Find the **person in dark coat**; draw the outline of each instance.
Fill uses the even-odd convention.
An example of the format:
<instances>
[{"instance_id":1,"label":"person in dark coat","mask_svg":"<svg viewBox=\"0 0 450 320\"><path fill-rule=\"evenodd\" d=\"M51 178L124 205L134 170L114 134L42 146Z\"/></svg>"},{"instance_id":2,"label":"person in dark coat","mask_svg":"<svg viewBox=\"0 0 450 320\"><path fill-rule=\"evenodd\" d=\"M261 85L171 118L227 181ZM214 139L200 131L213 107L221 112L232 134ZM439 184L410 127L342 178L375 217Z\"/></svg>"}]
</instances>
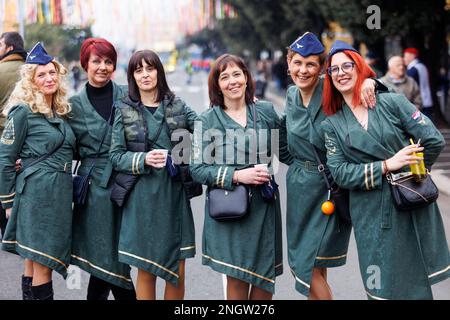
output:
<instances>
[{"instance_id":1,"label":"person in dark coat","mask_svg":"<svg viewBox=\"0 0 450 320\"><path fill-rule=\"evenodd\" d=\"M169 300L183 300L185 292L185 260L194 257L196 251L194 222L189 200L183 184L172 169L179 160L172 152L172 127L193 132L197 114L187 106L184 101L172 93L167 83L163 66L157 54L149 50L135 52L130 59L128 67L128 78L129 94L115 103L115 115L110 152L110 158L118 177L125 175L134 179L135 185L129 189L123 207L123 213L118 246L119 261L133 266L138 269L136 284L137 300L156 300L156 281L158 277L164 279L166 283L164 299ZM173 161L168 163L169 155Z\"/></svg>"},{"instance_id":2,"label":"person in dark coat","mask_svg":"<svg viewBox=\"0 0 450 320\"><path fill-rule=\"evenodd\" d=\"M109 159L109 152L111 141L113 106L114 102L127 94L127 87L119 85L112 80L117 61L117 54L113 45L107 40L100 38L89 38L83 42L80 54L80 61L82 66L87 73L88 81L78 94L69 99L73 109L68 119L77 139L77 155L81 163L77 174L87 175L92 168L86 204L74 206L73 238L72 245L71 262L90 274L87 296L87 300L106 300L111 292L116 300L135 300L135 293L130 273L130 267L118 261L118 241L122 216L121 209L113 205L109 198L112 186L112 165Z\"/></svg>"},{"instance_id":3,"label":"person in dark coat","mask_svg":"<svg viewBox=\"0 0 450 320\"><path fill-rule=\"evenodd\" d=\"M75 147L75 136L67 121L70 108L66 95L65 77L68 71L48 54L39 42L28 55L25 65L21 68L21 79L15 87L4 113L8 117L0 142L0 197L2 205L10 219L2 243L2 250L18 254L25 259L32 261L33 267L32 286L27 288L27 299L42 300L53 300L52 270L54 270L66 278L69 266L72 234L72 178L71 171L73 154ZM22 159L22 167L17 175L15 167L16 159Z\"/></svg>"},{"instance_id":4,"label":"person in dark coat","mask_svg":"<svg viewBox=\"0 0 450 320\"><path fill-rule=\"evenodd\" d=\"M410 171L409 166L423 160L427 169L431 171L432 167L445 145L445 140L432 122L401 94L386 92L377 94L377 102L374 109L365 108L359 99L361 85L365 78L374 76L374 73L355 49L338 40L331 49L327 63L327 73L324 85L323 102L325 112L329 117L322 123L327 151L327 163L336 182L341 186L350 190L350 212L356 240L361 275L368 299L378 300L395 299L433 299L431 286L450 277L450 255L441 214L437 203L433 202L419 208L406 211L399 211L394 203L387 177L390 172L397 173ZM423 158L414 153L424 152ZM410 145L410 138L416 143Z\"/></svg>"}]
</instances>

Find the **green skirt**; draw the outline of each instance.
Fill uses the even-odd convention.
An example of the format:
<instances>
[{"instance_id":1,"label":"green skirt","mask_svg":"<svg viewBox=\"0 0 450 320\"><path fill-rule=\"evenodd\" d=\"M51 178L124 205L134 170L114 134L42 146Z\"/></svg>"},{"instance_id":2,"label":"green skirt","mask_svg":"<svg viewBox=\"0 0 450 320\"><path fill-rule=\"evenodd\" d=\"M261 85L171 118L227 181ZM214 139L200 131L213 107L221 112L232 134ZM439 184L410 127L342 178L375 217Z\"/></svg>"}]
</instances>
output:
<instances>
[{"instance_id":1,"label":"green skirt","mask_svg":"<svg viewBox=\"0 0 450 320\"><path fill-rule=\"evenodd\" d=\"M92 275L112 284L130 290L134 288L130 274L130 267L126 264L119 262L118 251L119 236L121 224L122 214L121 209L114 205L110 200L112 182L110 181L108 188L100 187L103 169L99 168L92 171L91 180L85 205L75 206L74 211L72 249L71 262ZM81 166L78 173L82 175L88 173L89 167Z\"/></svg>"},{"instance_id":2,"label":"green skirt","mask_svg":"<svg viewBox=\"0 0 450 320\"><path fill-rule=\"evenodd\" d=\"M289 167L287 174L287 216L286 220L288 247L288 258L291 271L295 279L295 287L297 291L305 296L309 296L313 268L331 268L345 265L351 231L351 226L341 223L335 214L327 216L322 213L321 206L328 196L327 188L322 176L313 165L311 169L304 166L299 160Z\"/></svg>"}]
</instances>

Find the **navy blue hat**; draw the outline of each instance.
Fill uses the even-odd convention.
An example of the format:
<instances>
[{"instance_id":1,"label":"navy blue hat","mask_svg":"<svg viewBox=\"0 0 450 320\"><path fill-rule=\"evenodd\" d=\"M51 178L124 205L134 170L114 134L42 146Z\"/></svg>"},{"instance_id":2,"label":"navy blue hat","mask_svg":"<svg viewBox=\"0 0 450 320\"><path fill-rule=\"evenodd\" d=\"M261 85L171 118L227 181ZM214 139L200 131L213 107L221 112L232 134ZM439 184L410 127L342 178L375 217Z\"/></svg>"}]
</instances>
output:
<instances>
[{"instance_id":1,"label":"navy blue hat","mask_svg":"<svg viewBox=\"0 0 450 320\"><path fill-rule=\"evenodd\" d=\"M300 37L290 45L290 47L288 48L304 57L307 57L311 55L317 55L321 54L325 51L324 47L317 37L313 33L307 32Z\"/></svg>"},{"instance_id":2,"label":"navy blue hat","mask_svg":"<svg viewBox=\"0 0 450 320\"><path fill-rule=\"evenodd\" d=\"M31 64L46 65L51 62L54 58L48 54L43 46L39 41L28 54L25 63L27 64Z\"/></svg>"},{"instance_id":3,"label":"navy blue hat","mask_svg":"<svg viewBox=\"0 0 450 320\"><path fill-rule=\"evenodd\" d=\"M329 59L334 55L337 53L348 50L351 51L355 52L359 54L360 54L358 51L349 44L345 42L340 40L336 40L332 46L332 47L329 53L328 58Z\"/></svg>"}]
</instances>

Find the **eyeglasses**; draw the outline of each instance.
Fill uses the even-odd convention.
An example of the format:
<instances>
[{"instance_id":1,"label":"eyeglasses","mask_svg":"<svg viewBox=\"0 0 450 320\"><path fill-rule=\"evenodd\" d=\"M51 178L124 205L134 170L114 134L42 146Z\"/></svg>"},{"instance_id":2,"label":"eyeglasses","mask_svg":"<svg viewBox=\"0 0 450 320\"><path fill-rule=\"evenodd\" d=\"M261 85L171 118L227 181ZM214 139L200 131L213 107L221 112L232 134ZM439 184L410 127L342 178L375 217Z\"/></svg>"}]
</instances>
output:
<instances>
[{"instance_id":1,"label":"eyeglasses","mask_svg":"<svg viewBox=\"0 0 450 320\"><path fill-rule=\"evenodd\" d=\"M339 72L339 70L342 70L343 73L349 73L354 70L355 62L344 62L340 67L335 65L336 66L332 66L327 69L327 73L331 76L334 77L338 76Z\"/></svg>"}]
</instances>

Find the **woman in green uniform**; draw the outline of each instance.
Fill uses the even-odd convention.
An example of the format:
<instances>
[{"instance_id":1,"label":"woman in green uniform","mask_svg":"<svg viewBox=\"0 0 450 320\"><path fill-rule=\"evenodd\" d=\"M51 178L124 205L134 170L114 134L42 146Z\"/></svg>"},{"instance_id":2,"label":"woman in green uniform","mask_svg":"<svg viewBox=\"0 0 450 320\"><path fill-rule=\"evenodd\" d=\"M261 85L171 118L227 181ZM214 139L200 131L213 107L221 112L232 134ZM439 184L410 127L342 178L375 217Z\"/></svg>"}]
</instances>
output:
<instances>
[{"instance_id":1,"label":"woman in green uniform","mask_svg":"<svg viewBox=\"0 0 450 320\"><path fill-rule=\"evenodd\" d=\"M197 115L179 98L174 95L169 89L162 64L158 56L150 50L137 51L129 60L128 73L129 95L119 100L116 104L115 117L110 155L114 169L120 173L134 175L137 179L136 183L129 193L123 208L123 214L119 245L119 261L139 268L136 287L138 300L152 300L156 298L156 278L160 277L166 281L165 299L184 299L185 259L195 257L195 229L190 204L182 183L169 173L164 152L172 150L172 130L175 121L178 129L185 129L192 132ZM172 154L174 161L179 160Z\"/></svg>"},{"instance_id":2,"label":"woman in green uniform","mask_svg":"<svg viewBox=\"0 0 450 320\"><path fill-rule=\"evenodd\" d=\"M271 299L275 288L275 280L282 272L282 251L281 214L278 192L272 201L265 202L261 193L261 186L270 180L269 172L265 168L254 167L257 163L270 164L271 158L260 159L250 148L252 144L249 140L254 132L254 122L256 122L257 131L271 141L272 130L280 130L281 122L271 103L260 101L253 103L254 87L252 77L242 59L233 55L225 54L217 59L209 75L209 92L211 108L200 116L202 131L198 127L194 136L194 161L191 167L193 179L210 187L232 190L239 184L247 185L252 193L249 214L241 220L226 222L215 220L209 216L208 197L206 201L203 235L203 263L216 271L227 275L227 298L231 300L252 300ZM267 152L258 149L258 155L267 154L277 150L267 143Z\"/></svg>"},{"instance_id":3,"label":"woman in green uniform","mask_svg":"<svg viewBox=\"0 0 450 320\"><path fill-rule=\"evenodd\" d=\"M90 274L87 296L87 300L107 300L111 290L116 300L135 300L135 294L130 272L130 267L118 261L118 241L122 214L120 208L114 206L110 199L112 183L112 165L109 159L109 151L111 143L111 117L113 110L113 103L126 94L126 87L120 86L111 80L116 68L117 54L113 45L105 39L97 38L89 38L83 42L80 53L80 64L87 73L88 81L79 94L71 97L70 101L72 108L69 121L77 139L77 154L81 164L78 170L78 175L86 175L91 172L88 192L85 204L75 205L74 209L73 232L71 262Z\"/></svg>"},{"instance_id":4,"label":"woman in green uniform","mask_svg":"<svg viewBox=\"0 0 450 320\"><path fill-rule=\"evenodd\" d=\"M347 253L351 229L351 225L339 219L338 215L323 215L321 205L327 200L328 192L323 176L318 170L319 165L315 152L317 152L322 164L326 164L326 149L320 124L326 117L322 109L323 76L321 77L326 57L324 51L326 50L314 34L307 32L292 43L288 50L287 58L290 75L295 85L288 89L285 109L286 119L288 149L293 158L286 176L287 182L287 232L289 264L295 279L295 287L298 292L307 296L312 300L327 300L332 299L332 293L327 281L327 268L338 267L346 263ZM374 104L374 80L368 79L365 84L363 97L367 104Z\"/></svg>"},{"instance_id":5,"label":"woman in green uniform","mask_svg":"<svg viewBox=\"0 0 450 320\"><path fill-rule=\"evenodd\" d=\"M33 272L31 292L33 300L53 300L52 270L56 271L66 278L70 260L72 217L72 188L71 167L76 138L66 120L70 107L66 97L65 76L68 71L48 54L39 42L28 55L25 65L21 68L21 79L17 84L11 96L6 109L8 120L1 138L0 146L0 197L3 207L10 218L2 245L3 250L13 252L33 262ZM22 159L22 169L16 175L15 164L17 159Z\"/></svg>"},{"instance_id":6,"label":"woman in green uniform","mask_svg":"<svg viewBox=\"0 0 450 320\"><path fill-rule=\"evenodd\" d=\"M450 257L442 220L437 203L432 203L425 207L404 212L396 209L389 185L385 175L390 171L394 172L422 160L413 153L423 151L425 164L429 170L444 147L445 141L432 122L402 95L387 92L378 94L376 107L372 110L362 106L359 97L362 80L375 75L355 49L341 41L336 41L329 54L323 96L324 110L329 117L323 122L329 167L338 184L350 190L350 208L357 246L361 273L367 296L371 299L432 299L431 285L444 280L450 276ZM421 144L410 145L410 137L416 142L420 140Z\"/></svg>"}]
</instances>

